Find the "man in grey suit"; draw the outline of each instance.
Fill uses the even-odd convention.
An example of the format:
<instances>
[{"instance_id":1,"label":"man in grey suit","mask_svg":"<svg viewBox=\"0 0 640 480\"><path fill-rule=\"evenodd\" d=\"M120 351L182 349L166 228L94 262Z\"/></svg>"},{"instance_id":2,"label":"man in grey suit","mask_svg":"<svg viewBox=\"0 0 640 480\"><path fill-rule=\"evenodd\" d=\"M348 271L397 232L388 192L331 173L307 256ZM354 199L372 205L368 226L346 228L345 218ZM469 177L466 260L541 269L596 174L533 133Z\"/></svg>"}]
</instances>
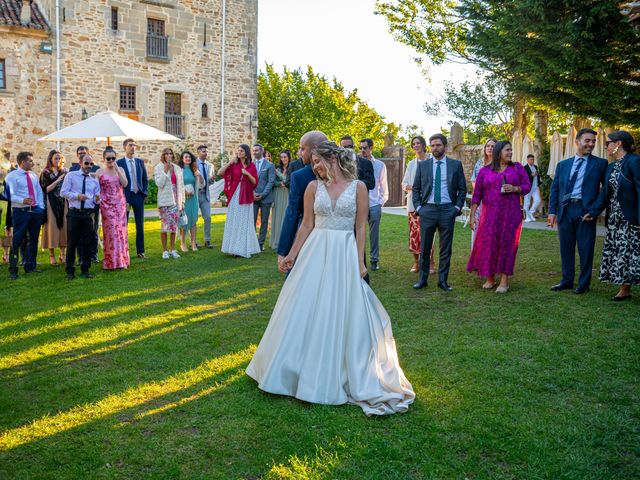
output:
<instances>
[{"instance_id":1,"label":"man in grey suit","mask_svg":"<svg viewBox=\"0 0 640 480\"><path fill-rule=\"evenodd\" d=\"M201 214L204 221L204 246L207 248L214 248L211 244L211 210L210 205L211 203L209 186L215 181L215 167L207 160L208 154L207 145L200 145L197 149L198 158L197 162L200 173L204 182L203 186L198 191L198 202Z\"/></svg>"},{"instance_id":2,"label":"man in grey suit","mask_svg":"<svg viewBox=\"0 0 640 480\"><path fill-rule=\"evenodd\" d=\"M258 214L260 211L261 225L258 240L261 250L264 250L264 244L266 237L270 212L273 201L273 188L275 180L275 168L274 164L263 157L264 151L263 145L255 144L252 149L252 153L258 176L257 184L254 189L254 226L257 222Z\"/></svg>"},{"instance_id":3,"label":"man in grey suit","mask_svg":"<svg viewBox=\"0 0 640 480\"><path fill-rule=\"evenodd\" d=\"M447 139L443 134L435 134L429 138L432 157L419 163L417 169L412 189L412 199L416 209L414 214L420 217L421 250L420 257L420 277L418 282L413 285L413 289L420 289L427 286L430 263L429 259L436 229L439 233L440 243L439 266L438 272L439 276L438 287L447 292L452 290L447 282L450 264L453 237L456 217L461 214L466 196L466 183L462 163L458 160L448 158L445 154Z\"/></svg>"}]
</instances>

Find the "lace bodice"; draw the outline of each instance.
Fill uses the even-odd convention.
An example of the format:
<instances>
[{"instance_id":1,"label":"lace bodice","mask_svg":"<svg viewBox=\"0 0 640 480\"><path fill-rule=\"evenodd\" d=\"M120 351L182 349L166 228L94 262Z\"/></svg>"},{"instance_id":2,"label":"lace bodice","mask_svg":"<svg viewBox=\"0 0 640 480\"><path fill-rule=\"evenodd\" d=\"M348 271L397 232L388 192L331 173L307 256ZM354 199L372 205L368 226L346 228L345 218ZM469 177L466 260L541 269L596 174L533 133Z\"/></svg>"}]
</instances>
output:
<instances>
[{"instance_id":1,"label":"lace bodice","mask_svg":"<svg viewBox=\"0 0 640 480\"><path fill-rule=\"evenodd\" d=\"M356 212L356 204L357 180L354 180L341 194L336 202L335 209L333 208L331 199L324 183L318 181L318 186L316 191L314 204L315 222L315 228L351 231L354 229Z\"/></svg>"}]
</instances>

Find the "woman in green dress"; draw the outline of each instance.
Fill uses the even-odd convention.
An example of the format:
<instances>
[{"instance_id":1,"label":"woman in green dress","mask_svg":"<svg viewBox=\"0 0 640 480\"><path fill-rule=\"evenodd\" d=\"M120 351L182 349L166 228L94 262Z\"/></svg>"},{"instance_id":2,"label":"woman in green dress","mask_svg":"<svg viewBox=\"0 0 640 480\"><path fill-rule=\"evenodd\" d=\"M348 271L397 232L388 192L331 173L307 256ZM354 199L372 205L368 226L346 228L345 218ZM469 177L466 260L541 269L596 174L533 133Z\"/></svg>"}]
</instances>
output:
<instances>
[{"instance_id":1,"label":"woman in green dress","mask_svg":"<svg viewBox=\"0 0 640 480\"><path fill-rule=\"evenodd\" d=\"M289 174L288 168L291 161L291 155L290 150L284 149L279 154L279 164L276 168L276 177L274 187L274 198L273 209L271 219L271 224L270 245L272 249L277 250L280 234L285 212L288 204L288 189L286 185Z\"/></svg>"},{"instance_id":2,"label":"woman in green dress","mask_svg":"<svg viewBox=\"0 0 640 480\"><path fill-rule=\"evenodd\" d=\"M190 151L186 151L181 154L178 164L183 170L183 175L185 190L185 197L184 212L186 215L187 221L186 225L180 225L180 234L181 250L184 252L188 251L186 244L186 233L189 232L191 247L192 251L197 251L196 240L196 226L198 219L198 198L197 193L199 189L204 183L201 175L198 169L196 157Z\"/></svg>"}]
</instances>

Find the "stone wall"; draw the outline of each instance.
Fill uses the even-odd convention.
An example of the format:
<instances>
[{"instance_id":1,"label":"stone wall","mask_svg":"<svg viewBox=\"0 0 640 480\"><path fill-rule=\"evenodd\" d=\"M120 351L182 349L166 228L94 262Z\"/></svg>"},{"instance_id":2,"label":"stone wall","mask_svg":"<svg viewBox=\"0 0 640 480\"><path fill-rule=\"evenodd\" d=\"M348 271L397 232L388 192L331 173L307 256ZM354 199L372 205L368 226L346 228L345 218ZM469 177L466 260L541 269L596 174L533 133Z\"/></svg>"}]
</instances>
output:
<instances>
[{"instance_id":1,"label":"stone wall","mask_svg":"<svg viewBox=\"0 0 640 480\"><path fill-rule=\"evenodd\" d=\"M82 119L83 109L90 116L108 108L165 131L165 92L180 93L182 113L185 117L183 132L186 138L177 145L207 143L212 157L220 153L222 0L86 0L81 2L63 1L64 19L61 25L62 127L68 126ZM257 0L227 0L225 111L225 152L233 152L239 143L251 143L256 132L251 129L250 119L257 111ZM37 110L16 97L15 107L0 104L0 111L26 109L25 116L15 119L10 132L26 131L24 135L11 143L2 143L14 152L27 147L32 149L36 138L55 130L55 53L46 58L47 79L41 82L35 81L40 105ZM148 58L146 50L147 18L163 20L169 40L169 60L163 61ZM150 170L159 159L160 150L171 144L138 141L140 154ZM136 110L129 112L119 112L119 97L120 85L136 86ZM40 4L55 29L53 0L41 0ZM75 159L75 147L79 142L60 144L67 159ZM111 30L111 7L118 7L118 31ZM104 146L103 142L82 142L98 155ZM54 142L38 148L38 163L42 164L41 154L56 146ZM200 117L203 103L208 106L208 118ZM32 64L20 59L26 71L32 70ZM113 145L122 154L122 144L118 142ZM56 45L53 33L50 40Z\"/></svg>"}]
</instances>

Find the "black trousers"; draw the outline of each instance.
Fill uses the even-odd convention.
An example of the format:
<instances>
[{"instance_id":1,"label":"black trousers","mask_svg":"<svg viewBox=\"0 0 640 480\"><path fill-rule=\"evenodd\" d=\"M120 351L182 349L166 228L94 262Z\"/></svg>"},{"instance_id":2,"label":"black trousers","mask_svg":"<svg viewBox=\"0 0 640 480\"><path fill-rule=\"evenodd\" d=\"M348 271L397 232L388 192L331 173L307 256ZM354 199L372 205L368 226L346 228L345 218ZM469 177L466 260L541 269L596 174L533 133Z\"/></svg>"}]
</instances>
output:
<instances>
[{"instance_id":1,"label":"black trousers","mask_svg":"<svg viewBox=\"0 0 640 480\"><path fill-rule=\"evenodd\" d=\"M26 272L32 271L36 269L36 262L39 234L44 214L43 209L37 207L33 209L24 209L14 208L12 211L13 233L12 244L10 250L10 255L9 272L15 274L18 272L18 252L22 249L25 239L27 240L26 248L23 253L23 257L25 261L24 268Z\"/></svg>"},{"instance_id":2,"label":"black trousers","mask_svg":"<svg viewBox=\"0 0 640 480\"><path fill-rule=\"evenodd\" d=\"M455 221L458 211L452 203L438 205L428 204L421 207L419 211L420 221L421 246L420 261L420 277L422 281L428 279L430 264L430 253L432 248L436 230L438 231L440 240L439 266L438 270L439 282L447 282L450 265L453 237L455 226Z\"/></svg>"},{"instance_id":3,"label":"black trousers","mask_svg":"<svg viewBox=\"0 0 640 480\"><path fill-rule=\"evenodd\" d=\"M589 287L591 281L596 234L596 220L585 222L580 218L586 213L581 202L572 202L566 206L561 220L558 224L558 229L562 266L562 283L573 286L575 275L575 250L577 245L580 261L580 274L577 287L583 289Z\"/></svg>"},{"instance_id":4,"label":"black trousers","mask_svg":"<svg viewBox=\"0 0 640 480\"><path fill-rule=\"evenodd\" d=\"M91 259L94 236L94 209L69 209L67 216L67 232L68 242L66 258L66 270L67 274L74 274L75 270L75 260L77 251L80 258L81 270L84 274L89 271L91 264Z\"/></svg>"}]
</instances>

